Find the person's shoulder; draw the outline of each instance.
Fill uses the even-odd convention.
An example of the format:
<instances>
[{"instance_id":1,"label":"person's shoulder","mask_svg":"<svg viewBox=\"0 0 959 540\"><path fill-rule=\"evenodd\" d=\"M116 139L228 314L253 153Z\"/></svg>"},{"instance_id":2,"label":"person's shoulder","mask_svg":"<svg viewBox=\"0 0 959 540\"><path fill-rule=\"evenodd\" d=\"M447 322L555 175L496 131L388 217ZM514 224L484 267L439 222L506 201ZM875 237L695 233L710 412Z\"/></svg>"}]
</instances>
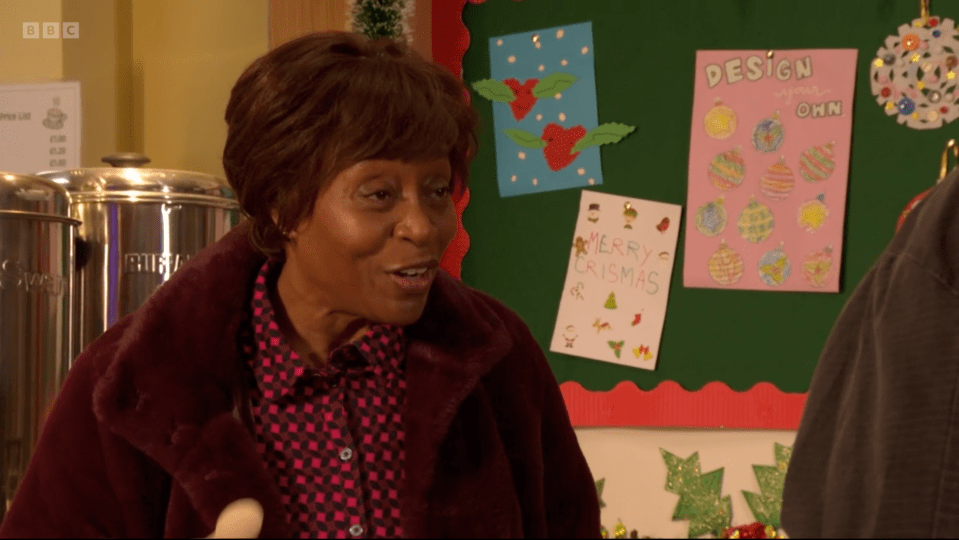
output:
<instances>
[{"instance_id":1,"label":"person's shoulder","mask_svg":"<svg viewBox=\"0 0 959 540\"><path fill-rule=\"evenodd\" d=\"M959 275L959 167L938 184L911 212L880 257L890 264L906 265L920 269L926 274L931 275L940 280L946 280L943 284L951 289L959 290L959 283L955 283L955 276Z\"/></svg>"},{"instance_id":2,"label":"person's shoulder","mask_svg":"<svg viewBox=\"0 0 959 540\"><path fill-rule=\"evenodd\" d=\"M931 190L910 213L890 244L889 252L921 252L924 244L939 244L939 239L945 236L959 237L959 168L957 168Z\"/></svg>"},{"instance_id":3,"label":"person's shoulder","mask_svg":"<svg viewBox=\"0 0 959 540\"><path fill-rule=\"evenodd\" d=\"M500 300L485 292L468 285L444 272L438 275L440 290L444 295L455 297L458 304L461 309L473 312L489 310L497 316L502 325L511 330L518 328L528 330L527 325L519 315Z\"/></svg>"},{"instance_id":4,"label":"person's shoulder","mask_svg":"<svg viewBox=\"0 0 959 540\"><path fill-rule=\"evenodd\" d=\"M490 294L472 287L448 275L443 278L440 288L444 297L455 302L458 314L448 319L450 329L468 335L472 335L473 339L467 338L466 342L483 343L484 348L499 344L504 361L496 362L498 368L493 373L510 373L512 378L520 371L527 382L545 375L550 370L543 351L529 327L522 317L500 300Z\"/></svg>"},{"instance_id":5,"label":"person's shoulder","mask_svg":"<svg viewBox=\"0 0 959 540\"><path fill-rule=\"evenodd\" d=\"M125 316L112 325L102 334L80 351L72 363L69 373L76 371L85 371L99 378L106 372L115 359L116 353L125 343L131 339L130 329L131 316Z\"/></svg>"}]
</instances>

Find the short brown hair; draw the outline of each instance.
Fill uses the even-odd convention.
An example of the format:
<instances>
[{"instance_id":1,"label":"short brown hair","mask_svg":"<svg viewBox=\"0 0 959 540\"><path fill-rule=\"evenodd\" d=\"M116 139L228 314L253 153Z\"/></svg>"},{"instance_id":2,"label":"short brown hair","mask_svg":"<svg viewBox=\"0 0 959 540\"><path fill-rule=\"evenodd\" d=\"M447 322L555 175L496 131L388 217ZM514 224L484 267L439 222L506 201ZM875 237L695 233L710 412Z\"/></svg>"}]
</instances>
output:
<instances>
[{"instance_id":1,"label":"short brown hair","mask_svg":"<svg viewBox=\"0 0 959 540\"><path fill-rule=\"evenodd\" d=\"M347 168L366 159L416 160L449 157L456 191L466 187L469 163L475 153L477 116L468 103L466 86L449 72L424 59L402 42L384 39L373 40L345 32L325 32L304 36L286 43L256 60L244 72L233 87L225 116L229 130L223 156L224 170L243 210L252 221L251 239L256 247L269 256L282 257L287 233L310 216L316 199L325 182Z\"/></svg>"}]
</instances>

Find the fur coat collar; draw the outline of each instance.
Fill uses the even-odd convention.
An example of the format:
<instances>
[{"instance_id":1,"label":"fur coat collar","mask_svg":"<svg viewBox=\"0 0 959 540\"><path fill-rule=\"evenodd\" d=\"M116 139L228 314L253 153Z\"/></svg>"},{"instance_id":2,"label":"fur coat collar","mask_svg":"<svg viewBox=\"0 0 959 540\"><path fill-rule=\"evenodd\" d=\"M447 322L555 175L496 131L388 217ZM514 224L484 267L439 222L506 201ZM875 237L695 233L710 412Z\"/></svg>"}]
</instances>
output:
<instances>
[{"instance_id":1,"label":"fur coat collar","mask_svg":"<svg viewBox=\"0 0 959 540\"><path fill-rule=\"evenodd\" d=\"M256 450L249 432L234 414L242 394L243 366L238 350L238 334L251 298L253 282L264 259L248 242L248 227L242 223L213 245L195 256L150 298L143 308L128 317L122 335L91 346L99 358L103 373L94 390L94 410L98 419L169 473L182 488L201 522L212 528L222 508L241 497L255 497L264 507L263 537L289 536L279 492ZM437 277L422 318L408 329L406 431L406 477L402 507L405 535L418 536L426 530L426 503L440 444L461 402L513 345L501 317L451 276L442 272Z\"/></svg>"}]
</instances>

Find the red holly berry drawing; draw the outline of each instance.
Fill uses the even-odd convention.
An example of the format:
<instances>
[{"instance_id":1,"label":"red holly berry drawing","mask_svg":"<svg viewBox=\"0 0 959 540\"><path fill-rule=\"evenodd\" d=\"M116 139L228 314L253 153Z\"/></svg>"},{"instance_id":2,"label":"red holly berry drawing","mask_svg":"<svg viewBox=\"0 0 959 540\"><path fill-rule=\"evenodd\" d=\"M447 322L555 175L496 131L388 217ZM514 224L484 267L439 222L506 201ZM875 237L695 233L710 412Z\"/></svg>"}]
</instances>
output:
<instances>
[{"instance_id":1,"label":"red holly berry drawing","mask_svg":"<svg viewBox=\"0 0 959 540\"><path fill-rule=\"evenodd\" d=\"M542 135L538 137L534 134L523 130L515 129L508 129L504 130L507 136L522 147L534 149L543 149L545 159L549 168L554 171L559 171L571 164L578 156L581 151L587 148L617 142L635 129L634 127L616 123L603 124L589 131L580 125L566 128L554 123L549 123L545 127Z\"/></svg>"},{"instance_id":2,"label":"red holly berry drawing","mask_svg":"<svg viewBox=\"0 0 959 540\"><path fill-rule=\"evenodd\" d=\"M656 225L656 229L660 231L661 233L665 233L669 226L670 222L669 218L668 217L664 217L658 225Z\"/></svg>"},{"instance_id":3,"label":"red holly berry drawing","mask_svg":"<svg viewBox=\"0 0 959 540\"><path fill-rule=\"evenodd\" d=\"M547 143L543 149L546 161L551 170L558 171L564 168L574 161L580 152L572 152L573 146L586 135L587 131L583 126L579 125L566 129L554 123L548 123L541 138Z\"/></svg>"},{"instance_id":4,"label":"red holly berry drawing","mask_svg":"<svg viewBox=\"0 0 959 540\"><path fill-rule=\"evenodd\" d=\"M508 78L503 81L513 92L515 96L514 100L508 103L517 122L521 120L529 113L537 101L537 97L532 94L533 87L539 82L536 78L527 79L522 85L516 78Z\"/></svg>"},{"instance_id":5,"label":"red holly berry drawing","mask_svg":"<svg viewBox=\"0 0 959 540\"><path fill-rule=\"evenodd\" d=\"M518 121L522 121L532 109L538 100L556 95L572 86L579 78L568 73L552 73L541 80L536 78L530 78L521 84L517 78L508 78L501 81L490 79L478 81L472 84L473 89L482 96L490 100L509 104L514 118Z\"/></svg>"}]
</instances>

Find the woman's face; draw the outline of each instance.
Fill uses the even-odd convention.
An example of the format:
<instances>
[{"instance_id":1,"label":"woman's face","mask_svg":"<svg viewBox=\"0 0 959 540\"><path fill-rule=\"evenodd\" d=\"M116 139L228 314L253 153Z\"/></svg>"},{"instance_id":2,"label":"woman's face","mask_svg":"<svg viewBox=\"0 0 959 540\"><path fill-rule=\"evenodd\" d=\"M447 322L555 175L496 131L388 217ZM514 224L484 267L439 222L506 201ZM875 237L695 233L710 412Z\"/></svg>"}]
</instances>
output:
<instances>
[{"instance_id":1,"label":"woman's face","mask_svg":"<svg viewBox=\"0 0 959 540\"><path fill-rule=\"evenodd\" d=\"M457 231L457 221L451 194L451 167L447 158L423 161L369 160L360 162L339 173L320 191L311 217L300 224L286 250L286 268L298 284L297 289L308 295L310 301L334 312L355 316L377 323L408 325L418 320L423 311L431 285L438 271L440 259Z\"/></svg>"}]
</instances>

